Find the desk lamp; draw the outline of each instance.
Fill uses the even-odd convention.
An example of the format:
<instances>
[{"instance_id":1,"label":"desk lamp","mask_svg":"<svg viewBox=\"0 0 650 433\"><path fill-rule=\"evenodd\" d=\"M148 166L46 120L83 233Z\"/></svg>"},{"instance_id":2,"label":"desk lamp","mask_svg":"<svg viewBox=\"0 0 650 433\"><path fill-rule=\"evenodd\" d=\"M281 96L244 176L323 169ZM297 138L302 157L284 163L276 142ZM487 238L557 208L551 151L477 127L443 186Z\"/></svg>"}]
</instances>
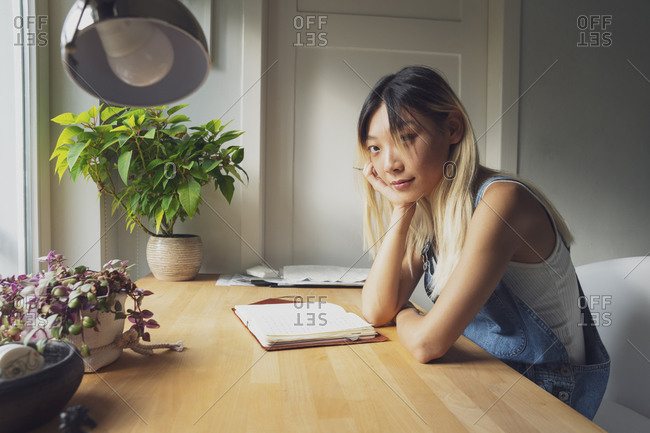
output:
<instances>
[{"instance_id":1,"label":"desk lamp","mask_svg":"<svg viewBox=\"0 0 650 433\"><path fill-rule=\"evenodd\" d=\"M75 83L92 95L112 105L143 107L163 105L176 101L196 91L206 79L210 68L210 60L205 37L197 20L187 8L177 0L78 0L72 7L65 20L61 36L62 58L64 68Z\"/></svg>"}]
</instances>

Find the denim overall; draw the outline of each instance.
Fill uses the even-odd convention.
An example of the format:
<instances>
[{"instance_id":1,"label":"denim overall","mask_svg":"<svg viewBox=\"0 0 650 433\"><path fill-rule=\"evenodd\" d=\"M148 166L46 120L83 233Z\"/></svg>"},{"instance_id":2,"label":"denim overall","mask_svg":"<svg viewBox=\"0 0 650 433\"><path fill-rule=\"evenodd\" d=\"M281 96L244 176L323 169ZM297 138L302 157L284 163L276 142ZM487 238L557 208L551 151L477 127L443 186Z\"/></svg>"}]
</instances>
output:
<instances>
[{"instance_id":1,"label":"denim overall","mask_svg":"<svg viewBox=\"0 0 650 433\"><path fill-rule=\"evenodd\" d=\"M581 302L582 324L575 324L582 327L585 341L585 365L571 365L567 350L547 324L541 319L501 281L483 307L465 330L463 335L538 385L588 418L592 420L599 406L606 388L610 367L610 359L594 324L586 302ZM435 262L432 249L428 242L422 252L425 272L425 287L430 298L432 293L431 286ZM512 179L503 177L494 177L486 181L479 189L475 203L476 208L488 184L499 179ZM584 296L578 280L579 296Z\"/></svg>"}]
</instances>

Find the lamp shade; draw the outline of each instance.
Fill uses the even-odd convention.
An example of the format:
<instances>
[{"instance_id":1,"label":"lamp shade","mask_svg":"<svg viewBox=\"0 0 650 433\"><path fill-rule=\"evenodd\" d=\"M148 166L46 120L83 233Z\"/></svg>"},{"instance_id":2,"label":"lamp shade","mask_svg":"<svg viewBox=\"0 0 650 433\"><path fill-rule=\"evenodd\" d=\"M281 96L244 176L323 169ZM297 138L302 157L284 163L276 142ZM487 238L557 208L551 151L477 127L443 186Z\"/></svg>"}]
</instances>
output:
<instances>
[{"instance_id":1,"label":"lamp shade","mask_svg":"<svg viewBox=\"0 0 650 433\"><path fill-rule=\"evenodd\" d=\"M197 20L186 7L177 0L78 0L72 7L65 20L61 37L62 59L64 67L73 81L90 94L113 105L143 107L169 104L191 94L203 84L209 73L210 61L205 37Z\"/></svg>"}]
</instances>

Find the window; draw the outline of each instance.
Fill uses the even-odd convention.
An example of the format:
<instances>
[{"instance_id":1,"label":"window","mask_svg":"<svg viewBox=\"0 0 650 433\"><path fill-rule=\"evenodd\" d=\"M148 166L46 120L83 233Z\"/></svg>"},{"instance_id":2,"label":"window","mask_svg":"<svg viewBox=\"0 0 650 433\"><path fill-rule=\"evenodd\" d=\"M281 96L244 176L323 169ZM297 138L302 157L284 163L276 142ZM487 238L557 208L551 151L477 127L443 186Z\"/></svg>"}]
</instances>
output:
<instances>
[{"instance_id":1,"label":"window","mask_svg":"<svg viewBox=\"0 0 650 433\"><path fill-rule=\"evenodd\" d=\"M4 87L10 90L0 105L0 116L3 126L3 142L0 146L1 176L0 201L2 208L0 212L0 274L5 275L27 272L26 248L27 240L25 217L27 210L26 201L24 128L23 115L25 106L24 101L23 70L23 48L20 41L23 36L22 21L22 3L17 1L0 2L0 16L4 17L0 26L0 58L5 59L5 67L0 68L0 81L9 84Z\"/></svg>"},{"instance_id":2,"label":"window","mask_svg":"<svg viewBox=\"0 0 650 433\"><path fill-rule=\"evenodd\" d=\"M0 72L0 80L9 92L5 93L0 106L0 117L2 124L3 138L0 149L0 275L27 273L34 271L36 252L33 247L38 233L35 216L36 178L35 113L35 82L36 49L40 47L46 50L47 40L46 26L48 16L35 14L36 5L34 0L14 0L0 2L0 14L3 18L0 24L0 57L4 62Z\"/></svg>"}]
</instances>

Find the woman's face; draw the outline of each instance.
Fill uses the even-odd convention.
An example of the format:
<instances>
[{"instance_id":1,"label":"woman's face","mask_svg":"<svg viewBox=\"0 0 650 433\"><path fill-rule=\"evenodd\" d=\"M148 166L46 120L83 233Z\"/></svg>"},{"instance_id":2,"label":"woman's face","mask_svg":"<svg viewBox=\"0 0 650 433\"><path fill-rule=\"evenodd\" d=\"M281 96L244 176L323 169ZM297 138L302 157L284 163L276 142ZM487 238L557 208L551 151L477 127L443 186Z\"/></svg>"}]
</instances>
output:
<instances>
[{"instance_id":1,"label":"woman's face","mask_svg":"<svg viewBox=\"0 0 650 433\"><path fill-rule=\"evenodd\" d=\"M376 175L397 194L402 202L414 202L424 196L428 196L438 184L443 176L444 167L448 159L451 144L455 137L446 127L442 129L436 126L432 120L418 115L412 116L404 111L401 116L405 123L399 133L403 145L401 150L396 144L390 130L389 120L386 105L382 104L371 119L368 130L368 138L366 142L366 151L374 168Z\"/></svg>"}]
</instances>

